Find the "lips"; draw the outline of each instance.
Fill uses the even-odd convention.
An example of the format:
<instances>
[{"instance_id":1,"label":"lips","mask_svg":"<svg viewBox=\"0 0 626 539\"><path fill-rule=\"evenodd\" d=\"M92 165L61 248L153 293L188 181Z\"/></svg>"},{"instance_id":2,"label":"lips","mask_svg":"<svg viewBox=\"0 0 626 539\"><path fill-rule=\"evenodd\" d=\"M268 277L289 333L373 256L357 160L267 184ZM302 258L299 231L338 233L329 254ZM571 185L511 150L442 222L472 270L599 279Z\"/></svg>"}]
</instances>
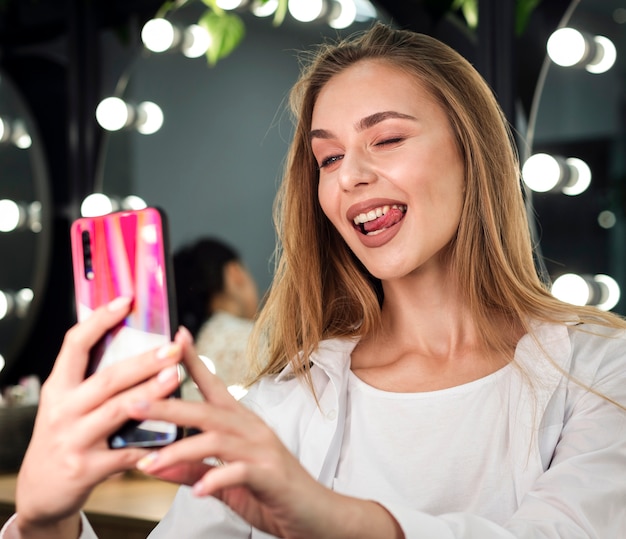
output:
<instances>
[{"instance_id":1,"label":"lips","mask_svg":"<svg viewBox=\"0 0 626 539\"><path fill-rule=\"evenodd\" d=\"M354 226L363 234L369 236L378 234L396 224L403 219L407 209L407 205L395 204L385 204L374 207L370 207L367 211L362 211L356 214L352 219Z\"/></svg>"}]
</instances>

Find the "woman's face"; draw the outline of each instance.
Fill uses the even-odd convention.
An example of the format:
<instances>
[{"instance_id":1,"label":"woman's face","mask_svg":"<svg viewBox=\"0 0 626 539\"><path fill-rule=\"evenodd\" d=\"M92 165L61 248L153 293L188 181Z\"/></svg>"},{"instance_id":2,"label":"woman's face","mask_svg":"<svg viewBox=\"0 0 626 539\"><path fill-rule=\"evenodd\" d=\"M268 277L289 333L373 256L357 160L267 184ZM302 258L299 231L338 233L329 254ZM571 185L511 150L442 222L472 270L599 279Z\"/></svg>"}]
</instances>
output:
<instances>
[{"instance_id":1,"label":"woman's face","mask_svg":"<svg viewBox=\"0 0 626 539\"><path fill-rule=\"evenodd\" d=\"M311 139L312 149L320 169L318 191L319 201L323 211L355 254L375 277L385 280L400 278L417 271L444 271L442 252L456 233L461 213L464 187L464 166L445 112L430 94L413 78L394 67L380 61L364 60L333 76L321 90L313 110Z\"/></svg>"}]
</instances>

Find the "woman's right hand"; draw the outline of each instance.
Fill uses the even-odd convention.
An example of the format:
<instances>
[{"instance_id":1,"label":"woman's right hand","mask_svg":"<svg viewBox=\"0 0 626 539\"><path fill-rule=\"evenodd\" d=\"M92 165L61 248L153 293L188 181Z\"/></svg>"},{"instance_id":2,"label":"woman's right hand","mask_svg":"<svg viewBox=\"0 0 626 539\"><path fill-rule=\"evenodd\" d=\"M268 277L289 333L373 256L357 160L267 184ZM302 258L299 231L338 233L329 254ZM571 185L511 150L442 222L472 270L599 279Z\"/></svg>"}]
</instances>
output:
<instances>
[{"instance_id":1,"label":"woman's right hand","mask_svg":"<svg viewBox=\"0 0 626 539\"><path fill-rule=\"evenodd\" d=\"M120 322L130 311L130 298L118 298L108 305L98 309L86 320L72 327L67 333L51 373L42 387L39 409L30 443L18 475L16 497L17 517L10 529L10 533L19 532L18 537L77 537L80 529L79 512L94 487L113 474L134 468L138 460L147 454L147 450L136 448L109 450L107 438L128 420L127 410L132 402L146 402L167 397L178 385L177 364L181 358L181 346L172 343L161 348L115 364L84 379L90 350L106 332Z\"/></svg>"}]
</instances>

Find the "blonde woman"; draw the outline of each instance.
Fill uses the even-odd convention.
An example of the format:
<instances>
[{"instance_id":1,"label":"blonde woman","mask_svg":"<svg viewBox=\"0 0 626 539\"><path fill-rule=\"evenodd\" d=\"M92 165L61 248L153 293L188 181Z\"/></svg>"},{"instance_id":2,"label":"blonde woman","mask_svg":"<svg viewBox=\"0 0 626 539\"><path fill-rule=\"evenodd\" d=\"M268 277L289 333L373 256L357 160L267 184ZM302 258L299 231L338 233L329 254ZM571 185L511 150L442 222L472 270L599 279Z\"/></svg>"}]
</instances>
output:
<instances>
[{"instance_id":1,"label":"blonde woman","mask_svg":"<svg viewBox=\"0 0 626 539\"><path fill-rule=\"evenodd\" d=\"M251 350L259 366L244 405L233 400L219 380L206 371L192 352L191 336L182 328L171 346L82 381L87 352L100 335L126 313L128 302L121 299L69 332L43 395L41 412L18 481L17 512L4 537L93 537L80 507L93 487L112 473L131 468L183 484L171 510L152 537L417 538L618 538L626 531L626 323L615 315L561 303L550 295L536 274L515 156L506 123L489 88L462 57L433 38L378 25L364 35L319 50L291 94L297 125L277 209L280 257L272 290L260 314ZM155 452L106 449L106 436L128 418L169 420L195 427L201 433ZM206 398L204 404L161 400L177 385L173 367L181 358Z\"/></svg>"}]
</instances>

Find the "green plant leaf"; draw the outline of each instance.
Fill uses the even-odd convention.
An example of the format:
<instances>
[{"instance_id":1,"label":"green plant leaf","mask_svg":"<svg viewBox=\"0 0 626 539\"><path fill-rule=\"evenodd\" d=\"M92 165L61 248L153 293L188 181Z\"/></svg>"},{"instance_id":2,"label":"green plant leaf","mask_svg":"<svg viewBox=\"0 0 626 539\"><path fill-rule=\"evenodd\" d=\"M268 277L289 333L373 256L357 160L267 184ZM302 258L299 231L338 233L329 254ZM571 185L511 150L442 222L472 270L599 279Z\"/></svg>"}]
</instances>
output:
<instances>
[{"instance_id":1,"label":"green plant leaf","mask_svg":"<svg viewBox=\"0 0 626 539\"><path fill-rule=\"evenodd\" d=\"M207 50L206 55L209 65L213 66L221 59L229 55L237 46L242 40L245 34L245 26L242 19L236 14L227 12L217 13L210 10L207 10L200 19L198 24L207 30L211 37L211 44Z\"/></svg>"},{"instance_id":2,"label":"green plant leaf","mask_svg":"<svg viewBox=\"0 0 626 539\"><path fill-rule=\"evenodd\" d=\"M200 1L212 10L212 11L221 15L224 11L223 9L218 6L217 0L202 0Z\"/></svg>"},{"instance_id":3,"label":"green plant leaf","mask_svg":"<svg viewBox=\"0 0 626 539\"><path fill-rule=\"evenodd\" d=\"M273 23L275 27L281 25L285 18L287 12L288 6L288 0L279 0L278 6L274 14Z\"/></svg>"}]
</instances>

